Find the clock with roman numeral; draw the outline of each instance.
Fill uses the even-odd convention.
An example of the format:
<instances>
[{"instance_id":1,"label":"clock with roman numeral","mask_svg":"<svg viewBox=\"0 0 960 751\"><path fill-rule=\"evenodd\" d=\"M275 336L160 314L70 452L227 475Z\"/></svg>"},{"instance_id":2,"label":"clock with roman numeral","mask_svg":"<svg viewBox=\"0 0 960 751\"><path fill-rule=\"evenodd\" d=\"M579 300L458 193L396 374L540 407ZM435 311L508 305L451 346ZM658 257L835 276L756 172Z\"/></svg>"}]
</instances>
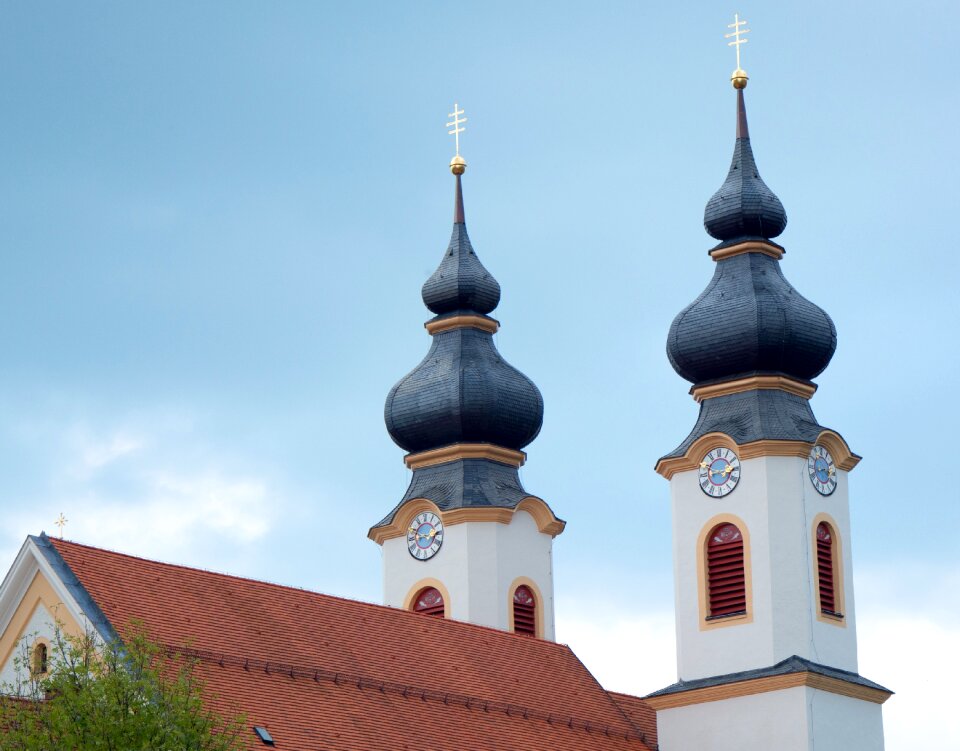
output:
<instances>
[{"instance_id":1,"label":"clock with roman numeral","mask_svg":"<svg viewBox=\"0 0 960 751\"><path fill-rule=\"evenodd\" d=\"M699 464L699 474L698 479L702 491L709 496L718 498L725 496L734 490L740 479L741 467L739 460L735 452L725 447L718 447L709 451L702 459Z\"/></svg>"},{"instance_id":2,"label":"clock with roman numeral","mask_svg":"<svg viewBox=\"0 0 960 751\"><path fill-rule=\"evenodd\" d=\"M419 560L425 561L436 555L442 545L444 532L442 521L435 513L424 511L417 515L412 521L407 533L407 545L410 555Z\"/></svg>"},{"instance_id":3,"label":"clock with roman numeral","mask_svg":"<svg viewBox=\"0 0 960 751\"><path fill-rule=\"evenodd\" d=\"M822 495L827 496L833 493L837 485L836 467L833 458L827 449L820 445L816 445L811 449L808 459L808 474L815 489Z\"/></svg>"}]
</instances>

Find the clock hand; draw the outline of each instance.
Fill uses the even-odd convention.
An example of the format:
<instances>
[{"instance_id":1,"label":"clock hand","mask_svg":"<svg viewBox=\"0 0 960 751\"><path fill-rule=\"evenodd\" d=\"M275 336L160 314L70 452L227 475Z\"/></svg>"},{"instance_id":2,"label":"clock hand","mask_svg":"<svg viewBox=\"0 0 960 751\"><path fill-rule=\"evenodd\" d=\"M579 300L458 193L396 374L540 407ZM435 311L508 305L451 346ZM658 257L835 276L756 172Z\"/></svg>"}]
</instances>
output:
<instances>
[{"instance_id":1,"label":"clock hand","mask_svg":"<svg viewBox=\"0 0 960 751\"><path fill-rule=\"evenodd\" d=\"M700 465L699 465L701 469L710 471L709 470L711 465L706 462L701 462Z\"/></svg>"}]
</instances>

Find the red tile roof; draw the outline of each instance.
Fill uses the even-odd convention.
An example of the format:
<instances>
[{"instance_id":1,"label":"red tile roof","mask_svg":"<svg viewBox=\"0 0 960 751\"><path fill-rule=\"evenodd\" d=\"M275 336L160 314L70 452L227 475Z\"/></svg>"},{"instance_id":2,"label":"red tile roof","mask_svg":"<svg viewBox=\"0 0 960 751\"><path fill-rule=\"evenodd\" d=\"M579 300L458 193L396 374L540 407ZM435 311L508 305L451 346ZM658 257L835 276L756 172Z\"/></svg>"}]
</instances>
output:
<instances>
[{"instance_id":1,"label":"red tile roof","mask_svg":"<svg viewBox=\"0 0 960 751\"><path fill-rule=\"evenodd\" d=\"M188 646L201 658L200 669L218 708L246 713L249 725L267 726L279 749L315 751L422 748L461 749L647 749L641 734L650 732L650 722L638 726L637 712L612 699L567 646L492 629L247 579L151 561L60 540L50 542L118 632L134 619L142 620L155 640L171 646Z\"/></svg>"},{"instance_id":2,"label":"red tile roof","mask_svg":"<svg viewBox=\"0 0 960 751\"><path fill-rule=\"evenodd\" d=\"M657 735L656 712L651 705L639 697L631 695L608 691L608 695L616 702L641 733L645 736L650 746L657 746Z\"/></svg>"}]
</instances>

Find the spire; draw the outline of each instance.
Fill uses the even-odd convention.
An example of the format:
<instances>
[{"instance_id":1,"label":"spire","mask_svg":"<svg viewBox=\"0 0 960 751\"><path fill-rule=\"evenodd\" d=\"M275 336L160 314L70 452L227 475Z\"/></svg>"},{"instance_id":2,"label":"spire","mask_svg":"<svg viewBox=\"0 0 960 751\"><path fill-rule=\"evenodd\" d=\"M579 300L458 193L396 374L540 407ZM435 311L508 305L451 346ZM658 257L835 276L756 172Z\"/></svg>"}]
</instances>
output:
<instances>
[{"instance_id":1,"label":"spire","mask_svg":"<svg viewBox=\"0 0 960 751\"><path fill-rule=\"evenodd\" d=\"M820 429L803 395L816 388L810 381L828 366L837 345L837 330L827 313L796 291L783 274L780 261L785 249L768 241L782 233L787 217L779 200L759 177L751 147L744 98L748 77L740 66L739 45L746 42L739 17L732 27L739 58L731 80L737 99L735 150L727 179L706 206L704 223L708 233L722 242L710 252L715 264L713 278L702 294L675 317L668 336L667 354L673 368L702 395L701 418L686 442L674 451L682 454L694 439L711 432L723 432L739 441L767 439L786 440L815 438ZM719 385L734 382L754 383L758 377L774 384L793 383L786 388L745 388L734 395Z\"/></svg>"},{"instance_id":2,"label":"spire","mask_svg":"<svg viewBox=\"0 0 960 751\"><path fill-rule=\"evenodd\" d=\"M455 195L454 225L450 241L440 265L434 273L423 285L422 296L425 305L433 312L439 315L458 312L486 315L495 310L500 298L500 286L496 279L487 271L474 252L466 229L462 187L462 176L465 172L467 164L459 152L459 134L466 129L461 126L467 119L458 117L464 112L455 104L454 112L449 115L454 118L448 125L454 128L448 132L456 137L456 154L450 162L450 169L456 180Z\"/></svg>"},{"instance_id":3,"label":"spire","mask_svg":"<svg viewBox=\"0 0 960 751\"><path fill-rule=\"evenodd\" d=\"M463 111L455 105L449 133L457 137L457 153L449 164L456 181L453 234L439 266L422 287L423 303L437 316L426 325L434 338L434 345L426 359L414 371L396 385L388 397L386 412L387 427L396 444L414 453L462 442L488 443L519 451L536 437L542 422L543 399L532 381L502 360L491 338L499 324L487 315L495 309L500 299L500 285L478 259L469 238L464 219L462 179L467 164L459 153L459 135L463 130Z\"/></svg>"},{"instance_id":4,"label":"spire","mask_svg":"<svg viewBox=\"0 0 960 751\"><path fill-rule=\"evenodd\" d=\"M739 28L747 23L735 15L735 22L729 26L735 30L726 37L735 37L728 45L737 47L737 67L731 75L731 81L737 95L736 136L734 152L728 175L723 184L707 203L704 216L704 228L713 237L724 242L751 239L771 239L781 235L787 224L786 213L779 199L760 177L752 150L748 128L744 94L749 79L746 72L740 67L740 46L748 41L744 36L750 30Z\"/></svg>"}]
</instances>

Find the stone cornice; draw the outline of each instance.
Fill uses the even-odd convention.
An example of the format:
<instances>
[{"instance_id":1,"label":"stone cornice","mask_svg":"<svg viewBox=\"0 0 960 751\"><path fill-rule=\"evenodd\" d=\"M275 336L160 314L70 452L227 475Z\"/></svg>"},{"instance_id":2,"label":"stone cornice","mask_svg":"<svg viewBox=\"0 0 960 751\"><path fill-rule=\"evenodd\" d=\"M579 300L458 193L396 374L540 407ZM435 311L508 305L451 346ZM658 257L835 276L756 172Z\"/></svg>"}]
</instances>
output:
<instances>
[{"instance_id":1,"label":"stone cornice","mask_svg":"<svg viewBox=\"0 0 960 751\"><path fill-rule=\"evenodd\" d=\"M770 390L781 390L809 400L816 391L817 386L811 382L803 381L780 375L759 375L691 387L690 393L698 403L705 399L715 397L761 389Z\"/></svg>"},{"instance_id":2,"label":"stone cornice","mask_svg":"<svg viewBox=\"0 0 960 751\"><path fill-rule=\"evenodd\" d=\"M804 686L878 704L882 704L891 696L892 692L859 684L809 671L803 671L782 675L760 677L747 680L653 696L644 697L644 700L657 711L703 703L717 701Z\"/></svg>"},{"instance_id":3,"label":"stone cornice","mask_svg":"<svg viewBox=\"0 0 960 751\"><path fill-rule=\"evenodd\" d=\"M464 459L486 459L510 466L520 468L525 462L527 456L524 452L510 449L492 444L478 443L458 443L436 449L409 454L404 457L404 461L407 467L414 470L422 468Z\"/></svg>"},{"instance_id":4,"label":"stone cornice","mask_svg":"<svg viewBox=\"0 0 960 751\"><path fill-rule=\"evenodd\" d=\"M428 320L424 325L430 335L441 333L461 328L473 328L490 333L496 333L500 324L496 319L480 315L455 315L450 317Z\"/></svg>"},{"instance_id":5,"label":"stone cornice","mask_svg":"<svg viewBox=\"0 0 960 751\"><path fill-rule=\"evenodd\" d=\"M516 512L525 511L533 517L539 531L554 537L561 533L565 527L565 522L555 516L547 504L541 499L534 496L528 496L519 502L515 508L486 506L480 507L464 507L451 509L444 511L426 498L411 499L398 510L389 524L383 526L371 528L367 534L370 539L381 545L388 539L405 536L412 519L421 511L430 511L438 515L445 526L449 526L469 522L489 522L510 524Z\"/></svg>"},{"instance_id":6,"label":"stone cornice","mask_svg":"<svg viewBox=\"0 0 960 751\"><path fill-rule=\"evenodd\" d=\"M861 457L853 453L840 435L830 430L823 430L814 442L795 440L780 440L764 439L739 445L729 436L724 433L714 432L702 436L692 443L683 456L662 458L656 463L655 471L669 480L679 472L698 469L700 458L708 451L718 446L723 446L736 452L741 461L762 456L790 456L806 458L814 445L822 443L830 452L838 468L845 471L851 471L859 462Z\"/></svg>"}]
</instances>

